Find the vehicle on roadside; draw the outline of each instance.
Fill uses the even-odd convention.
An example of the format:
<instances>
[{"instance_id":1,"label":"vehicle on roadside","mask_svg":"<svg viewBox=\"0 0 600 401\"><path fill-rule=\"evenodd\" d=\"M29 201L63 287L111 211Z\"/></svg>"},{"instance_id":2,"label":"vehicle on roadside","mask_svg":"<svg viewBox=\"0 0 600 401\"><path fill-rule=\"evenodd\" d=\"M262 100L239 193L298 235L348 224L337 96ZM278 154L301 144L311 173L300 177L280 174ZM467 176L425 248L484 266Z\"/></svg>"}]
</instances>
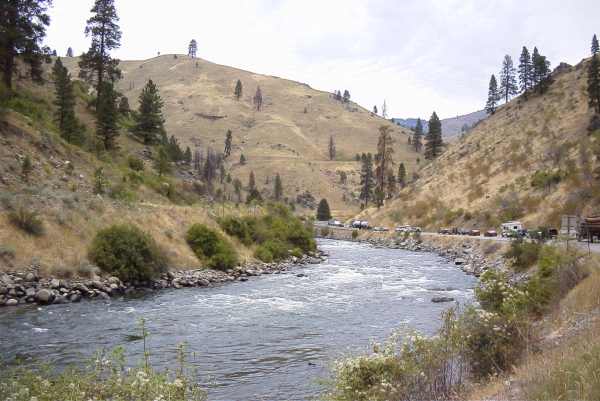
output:
<instances>
[{"instance_id":1,"label":"vehicle on roadside","mask_svg":"<svg viewBox=\"0 0 600 401\"><path fill-rule=\"evenodd\" d=\"M373 228L373 231L378 232L386 232L390 230L387 227L377 226Z\"/></svg>"},{"instance_id":2,"label":"vehicle on roadside","mask_svg":"<svg viewBox=\"0 0 600 401\"><path fill-rule=\"evenodd\" d=\"M507 238L516 237L520 237L519 232L524 230L523 224L521 222L517 221L508 221L510 222L503 223L501 226L501 233L502 237L509 237Z\"/></svg>"},{"instance_id":3,"label":"vehicle on roadside","mask_svg":"<svg viewBox=\"0 0 600 401\"><path fill-rule=\"evenodd\" d=\"M470 231L469 229L463 228L459 228L458 231L458 235L469 235Z\"/></svg>"},{"instance_id":4,"label":"vehicle on roadside","mask_svg":"<svg viewBox=\"0 0 600 401\"><path fill-rule=\"evenodd\" d=\"M395 232L400 233L409 232L410 228L410 226L406 225L402 225L404 226L397 226L394 230Z\"/></svg>"},{"instance_id":5,"label":"vehicle on roadside","mask_svg":"<svg viewBox=\"0 0 600 401\"><path fill-rule=\"evenodd\" d=\"M338 227L344 227L343 223L338 220L330 220L328 223L329 226Z\"/></svg>"},{"instance_id":6,"label":"vehicle on roadside","mask_svg":"<svg viewBox=\"0 0 600 401\"><path fill-rule=\"evenodd\" d=\"M441 228L438 230L438 234L445 234L443 235L451 234L451 230L448 228Z\"/></svg>"},{"instance_id":7,"label":"vehicle on roadside","mask_svg":"<svg viewBox=\"0 0 600 401\"><path fill-rule=\"evenodd\" d=\"M363 229L370 229L370 226L368 221L364 221L364 220L360 222L360 228Z\"/></svg>"},{"instance_id":8,"label":"vehicle on roadside","mask_svg":"<svg viewBox=\"0 0 600 401\"><path fill-rule=\"evenodd\" d=\"M484 234L485 237L497 237L498 234L496 230L487 230Z\"/></svg>"},{"instance_id":9,"label":"vehicle on roadside","mask_svg":"<svg viewBox=\"0 0 600 401\"><path fill-rule=\"evenodd\" d=\"M470 229L469 235L472 236L479 236L481 235L481 231L478 229L472 229L471 231Z\"/></svg>"},{"instance_id":10,"label":"vehicle on roadside","mask_svg":"<svg viewBox=\"0 0 600 401\"><path fill-rule=\"evenodd\" d=\"M417 233L421 233L422 231L423 230L419 227L411 227L411 231Z\"/></svg>"},{"instance_id":11,"label":"vehicle on roadside","mask_svg":"<svg viewBox=\"0 0 600 401\"><path fill-rule=\"evenodd\" d=\"M354 220L353 222L352 220L351 226L352 228L356 228L360 229L361 227L361 221L359 220Z\"/></svg>"}]
</instances>

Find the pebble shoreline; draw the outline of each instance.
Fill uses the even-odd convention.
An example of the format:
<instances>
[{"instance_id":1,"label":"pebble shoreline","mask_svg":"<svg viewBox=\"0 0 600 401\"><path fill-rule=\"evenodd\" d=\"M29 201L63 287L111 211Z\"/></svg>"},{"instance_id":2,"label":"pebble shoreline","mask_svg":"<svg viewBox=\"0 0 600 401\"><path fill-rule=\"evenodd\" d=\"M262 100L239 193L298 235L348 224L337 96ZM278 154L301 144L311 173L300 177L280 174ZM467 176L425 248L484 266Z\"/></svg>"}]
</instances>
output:
<instances>
[{"instance_id":1,"label":"pebble shoreline","mask_svg":"<svg viewBox=\"0 0 600 401\"><path fill-rule=\"evenodd\" d=\"M170 288L208 287L214 285L237 281L244 282L250 277L268 274L280 274L289 270L312 264L317 264L323 262L327 255L320 251L299 258L293 257L283 262L265 264L257 262L236 267L226 271L207 269L186 270L170 271L161 275L158 279L151 281L122 282L119 278L112 276L101 277L97 276L88 279L78 278L69 279L47 278L40 278L36 266L22 272L0 273L0 307L19 306L31 304L45 305L78 302L84 299L91 299L108 300L115 296L130 294L135 292L160 290Z\"/></svg>"}]
</instances>

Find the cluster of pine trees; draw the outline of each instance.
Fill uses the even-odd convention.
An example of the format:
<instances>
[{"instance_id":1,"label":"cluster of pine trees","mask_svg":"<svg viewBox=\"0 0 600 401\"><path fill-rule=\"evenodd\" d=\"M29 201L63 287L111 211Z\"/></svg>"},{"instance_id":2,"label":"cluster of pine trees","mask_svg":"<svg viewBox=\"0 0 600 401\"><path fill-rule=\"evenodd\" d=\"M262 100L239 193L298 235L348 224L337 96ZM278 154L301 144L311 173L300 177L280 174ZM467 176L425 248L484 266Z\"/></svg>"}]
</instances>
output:
<instances>
[{"instance_id":1,"label":"cluster of pine trees","mask_svg":"<svg viewBox=\"0 0 600 401\"><path fill-rule=\"evenodd\" d=\"M350 99L350 93L348 90L344 90L343 95L342 92L339 90L337 90L333 92L333 98L338 101L345 103L349 103Z\"/></svg>"},{"instance_id":2,"label":"cluster of pine trees","mask_svg":"<svg viewBox=\"0 0 600 401\"><path fill-rule=\"evenodd\" d=\"M550 73L550 63L545 56L541 55L535 46L531 55L526 46L523 46L519 61L518 69L515 69L511 55L505 55L499 75L499 83L494 74L491 74L488 91L488 96L485 109L488 114L494 114L498 106L499 102L503 99L506 104L512 97L523 93L525 96L532 91L542 93L546 91L551 82Z\"/></svg>"}]
</instances>

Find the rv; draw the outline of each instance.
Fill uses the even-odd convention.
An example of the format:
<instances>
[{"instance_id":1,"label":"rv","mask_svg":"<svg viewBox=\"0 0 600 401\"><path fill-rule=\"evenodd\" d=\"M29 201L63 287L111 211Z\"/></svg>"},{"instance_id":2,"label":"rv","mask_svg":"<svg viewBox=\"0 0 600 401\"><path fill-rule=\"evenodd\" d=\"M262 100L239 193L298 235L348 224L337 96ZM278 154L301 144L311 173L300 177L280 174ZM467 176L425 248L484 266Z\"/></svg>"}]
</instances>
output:
<instances>
[{"instance_id":1,"label":"rv","mask_svg":"<svg viewBox=\"0 0 600 401\"><path fill-rule=\"evenodd\" d=\"M523 230L523 226L521 222L515 221L511 221L509 222L503 223L501 226L501 233L502 237L514 237L518 235Z\"/></svg>"}]
</instances>

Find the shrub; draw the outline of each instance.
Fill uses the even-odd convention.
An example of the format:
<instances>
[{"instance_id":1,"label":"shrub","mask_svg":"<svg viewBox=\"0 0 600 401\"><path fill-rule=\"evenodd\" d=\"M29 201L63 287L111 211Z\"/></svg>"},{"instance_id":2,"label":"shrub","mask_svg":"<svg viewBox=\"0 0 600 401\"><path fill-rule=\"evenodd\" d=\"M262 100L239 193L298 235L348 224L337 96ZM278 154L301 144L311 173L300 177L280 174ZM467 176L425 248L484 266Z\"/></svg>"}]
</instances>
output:
<instances>
[{"instance_id":1,"label":"shrub","mask_svg":"<svg viewBox=\"0 0 600 401\"><path fill-rule=\"evenodd\" d=\"M359 235L359 234L358 230L353 230L351 235L352 239L357 239Z\"/></svg>"},{"instance_id":2,"label":"shrub","mask_svg":"<svg viewBox=\"0 0 600 401\"><path fill-rule=\"evenodd\" d=\"M133 156L129 156L127 160L128 165L131 169L135 171L140 172L144 170L144 162L140 158Z\"/></svg>"},{"instance_id":3,"label":"shrub","mask_svg":"<svg viewBox=\"0 0 600 401\"><path fill-rule=\"evenodd\" d=\"M239 239L243 244L247 246L251 245L253 241L252 234L252 229L250 219L246 219L229 216L231 217L221 218L218 221L220 226L228 235L233 236Z\"/></svg>"},{"instance_id":4,"label":"shrub","mask_svg":"<svg viewBox=\"0 0 600 401\"><path fill-rule=\"evenodd\" d=\"M329 236L331 232L329 228L327 227L322 227L320 230L320 235L323 237L327 237Z\"/></svg>"},{"instance_id":5,"label":"shrub","mask_svg":"<svg viewBox=\"0 0 600 401\"><path fill-rule=\"evenodd\" d=\"M206 261L208 266L212 268L223 270L229 269L235 266L238 262L237 253L231 244L219 233L215 230L208 227L202 224L195 224L187 231L186 240L192 250L198 258Z\"/></svg>"},{"instance_id":6,"label":"shrub","mask_svg":"<svg viewBox=\"0 0 600 401\"><path fill-rule=\"evenodd\" d=\"M520 239L511 241L510 247L504 255L505 258L512 259L512 267L518 271L523 271L534 265L538 260L542 245L536 242L527 242Z\"/></svg>"},{"instance_id":7,"label":"shrub","mask_svg":"<svg viewBox=\"0 0 600 401\"><path fill-rule=\"evenodd\" d=\"M558 184L562 179L562 175L561 171L552 172L544 171L536 171L533 175L531 179L531 185L533 188L547 190Z\"/></svg>"},{"instance_id":8,"label":"shrub","mask_svg":"<svg viewBox=\"0 0 600 401\"><path fill-rule=\"evenodd\" d=\"M268 263L270 263L274 261L273 255L269 249L261 245L261 246L257 247L257 248L254 254L255 257L263 262Z\"/></svg>"},{"instance_id":9,"label":"shrub","mask_svg":"<svg viewBox=\"0 0 600 401\"><path fill-rule=\"evenodd\" d=\"M29 234L35 236L40 236L44 235L45 231L44 225L42 220L36 211L28 209L22 206L14 210L9 213L9 218L12 223L17 227Z\"/></svg>"},{"instance_id":10,"label":"shrub","mask_svg":"<svg viewBox=\"0 0 600 401\"><path fill-rule=\"evenodd\" d=\"M90 260L107 273L115 275L124 281L147 280L154 278L167 269L167 258L151 236L145 233L135 226L127 224L111 226L98 232L91 245L88 253Z\"/></svg>"},{"instance_id":11,"label":"shrub","mask_svg":"<svg viewBox=\"0 0 600 401\"><path fill-rule=\"evenodd\" d=\"M261 244L257 249L257 253L260 250L265 250L269 252L260 251L267 256L270 254L272 260L280 260L284 259L289 256L288 248L285 243L279 240L271 239ZM263 261L268 262L261 258L257 254L256 256Z\"/></svg>"}]
</instances>

